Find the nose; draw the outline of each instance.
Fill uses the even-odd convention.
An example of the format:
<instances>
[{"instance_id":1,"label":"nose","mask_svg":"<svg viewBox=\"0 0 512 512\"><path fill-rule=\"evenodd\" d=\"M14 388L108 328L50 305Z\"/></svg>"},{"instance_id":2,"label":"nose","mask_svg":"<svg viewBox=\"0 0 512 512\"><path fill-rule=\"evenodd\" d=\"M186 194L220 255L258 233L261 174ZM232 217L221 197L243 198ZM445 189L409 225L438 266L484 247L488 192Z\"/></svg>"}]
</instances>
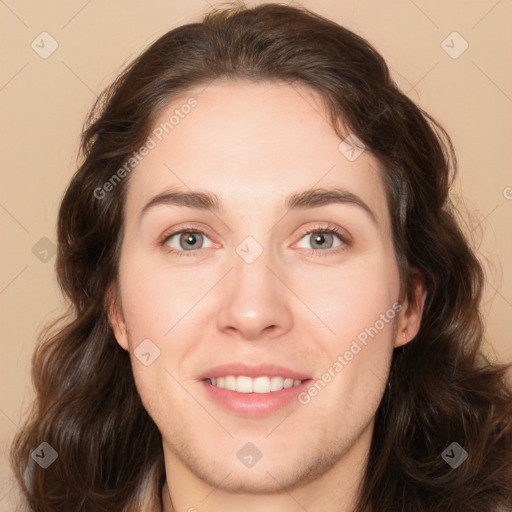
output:
<instances>
[{"instance_id":1,"label":"nose","mask_svg":"<svg viewBox=\"0 0 512 512\"><path fill-rule=\"evenodd\" d=\"M293 295L286 285L281 267L269 258L268 252L264 251L255 261L249 263L237 254L233 255L233 268L226 277L224 286L221 293L220 304L217 317L218 327L221 331L240 338L251 341L278 337L291 329L292 321L292 315L290 309L290 301Z\"/></svg>"}]
</instances>

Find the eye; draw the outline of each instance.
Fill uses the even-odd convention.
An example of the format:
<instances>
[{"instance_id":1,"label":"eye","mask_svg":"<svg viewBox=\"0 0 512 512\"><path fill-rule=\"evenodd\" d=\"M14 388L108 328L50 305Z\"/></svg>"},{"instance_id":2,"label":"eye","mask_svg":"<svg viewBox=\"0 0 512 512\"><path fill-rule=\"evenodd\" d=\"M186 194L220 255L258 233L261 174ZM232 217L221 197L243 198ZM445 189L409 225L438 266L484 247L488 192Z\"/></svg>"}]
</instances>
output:
<instances>
[{"instance_id":1,"label":"eye","mask_svg":"<svg viewBox=\"0 0 512 512\"><path fill-rule=\"evenodd\" d=\"M177 230L164 234L162 239L159 243L167 252L179 256L194 256L198 250L213 247L214 245L211 241L209 236L195 226L184 226ZM322 253L328 252L330 254L337 253L345 250L352 244L349 236L344 234L341 229L334 225L329 224L327 225L317 225L307 228L302 231L299 243L304 239L309 238L309 242L313 247L310 253L313 256L318 256ZM209 241L209 245L204 246L205 240ZM308 248L298 245L299 248Z\"/></svg>"},{"instance_id":2,"label":"eye","mask_svg":"<svg viewBox=\"0 0 512 512\"><path fill-rule=\"evenodd\" d=\"M204 232L193 227L184 227L177 231L165 234L163 240L159 243L169 252L181 256L190 256L194 255L195 251L201 249L205 248L203 244L205 240L209 240L209 238ZM212 247L212 244L210 240L210 245L206 247Z\"/></svg>"},{"instance_id":3,"label":"eye","mask_svg":"<svg viewBox=\"0 0 512 512\"><path fill-rule=\"evenodd\" d=\"M318 255L319 252L338 252L346 249L350 244L348 237L344 235L338 227L333 225L317 225L312 227L311 227L302 232L301 240L306 239L306 243L310 243L312 247L311 255ZM301 248L309 248L298 245ZM332 249L336 249L335 251L329 251ZM336 238L338 242L336 245Z\"/></svg>"}]
</instances>

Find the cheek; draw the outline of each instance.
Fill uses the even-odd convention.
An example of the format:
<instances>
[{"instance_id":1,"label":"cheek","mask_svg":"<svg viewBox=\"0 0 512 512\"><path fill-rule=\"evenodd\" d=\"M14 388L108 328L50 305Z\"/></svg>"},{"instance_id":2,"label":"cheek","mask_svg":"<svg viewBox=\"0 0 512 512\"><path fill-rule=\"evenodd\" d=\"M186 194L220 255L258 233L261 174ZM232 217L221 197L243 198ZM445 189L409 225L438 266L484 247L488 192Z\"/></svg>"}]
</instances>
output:
<instances>
[{"instance_id":1,"label":"cheek","mask_svg":"<svg viewBox=\"0 0 512 512\"><path fill-rule=\"evenodd\" d=\"M396 301L399 290L398 272L392 260L375 254L365 260L337 269L328 269L321 280L306 275L297 293L302 295L310 308L323 321L312 320L318 327L323 363L320 387L328 382L328 390L316 404L327 407L334 401L338 402L341 396L346 405L346 410L355 411L366 408L372 409L380 400L385 387L394 347L394 329L401 307Z\"/></svg>"},{"instance_id":2,"label":"cheek","mask_svg":"<svg viewBox=\"0 0 512 512\"><path fill-rule=\"evenodd\" d=\"M120 268L122 303L125 322L128 332L128 340L135 382L143 403L150 414L160 411L165 406L165 402L177 404L183 401L182 389L175 379L183 381L184 374L188 375L186 362L189 354L195 347L189 340L194 337L194 328L201 332L202 324L190 321L200 308L194 308L212 284L198 280L197 273L155 266L135 257L130 259L126 258Z\"/></svg>"},{"instance_id":3,"label":"cheek","mask_svg":"<svg viewBox=\"0 0 512 512\"><path fill-rule=\"evenodd\" d=\"M132 259L120 268L121 290L123 301L123 311L128 328L134 340L141 338L146 338L164 339L170 329L194 307L211 285L211 279L204 284L192 270L178 270L174 268L156 266L139 257Z\"/></svg>"},{"instance_id":4,"label":"cheek","mask_svg":"<svg viewBox=\"0 0 512 512\"><path fill-rule=\"evenodd\" d=\"M328 267L314 274L305 272L292 281L294 290L304 301L312 312L321 320L323 325L319 324L319 328L331 334L333 340L346 341L354 338L366 329L372 327L377 321L377 328L385 337L391 337L392 320L396 317L398 307L395 303L398 297L399 287L398 272L392 261L372 255L364 261L353 261L339 267ZM381 319L384 315L384 324Z\"/></svg>"}]
</instances>

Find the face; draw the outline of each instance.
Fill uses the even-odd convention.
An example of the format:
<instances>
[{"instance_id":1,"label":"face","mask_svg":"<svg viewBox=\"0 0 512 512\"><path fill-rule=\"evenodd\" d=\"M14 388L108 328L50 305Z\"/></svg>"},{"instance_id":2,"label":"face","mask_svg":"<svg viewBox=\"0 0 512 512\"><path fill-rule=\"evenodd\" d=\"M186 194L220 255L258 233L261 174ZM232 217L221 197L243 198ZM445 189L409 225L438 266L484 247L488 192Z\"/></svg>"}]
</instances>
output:
<instances>
[{"instance_id":1,"label":"face","mask_svg":"<svg viewBox=\"0 0 512 512\"><path fill-rule=\"evenodd\" d=\"M407 302L399 304L400 286L384 186L378 161L366 150L354 160L329 123L314 92L284 84L217 81L204 88L192 89L166 107L155 124L145 157L130 174L125 207L125 229L120 261L118 307L110 317L119 344L131 353L134 377L143 403L162 434L167 472L177 467L213 486L247 492L267 492L312 481L368 447L376 410L383 395L393 349L402 340L400 327L407 326L411 338L416 332L415 317L406 315ZM211 205L203 197L178 195L199 192L216 196ZM318 194L318 189L340 193Z\"/></svg>"}]
</instances>

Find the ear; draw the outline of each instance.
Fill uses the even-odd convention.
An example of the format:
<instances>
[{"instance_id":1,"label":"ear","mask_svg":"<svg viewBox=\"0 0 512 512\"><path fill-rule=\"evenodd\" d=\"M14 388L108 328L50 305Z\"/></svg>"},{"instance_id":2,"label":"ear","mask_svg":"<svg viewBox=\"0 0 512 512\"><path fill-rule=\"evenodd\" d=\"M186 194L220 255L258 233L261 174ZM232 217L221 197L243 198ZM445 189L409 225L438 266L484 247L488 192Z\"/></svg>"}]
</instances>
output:
<instances>
[{"instance_id":1,"label":"ear","mask_svg":"<svg viewBox=\"0 0 512 512\"><path fill-rule=\"evenodd\" d=\"M420 270L412 267L409 282L409 286L403 303L403 307L400 318L394 346L397 347L404 345L413 339L417 334L420 328L422 314L427 294L424 277Z\"/></svg>"},{"instance_id":2,"label":"ear","mask_svg":"<svg viewBox=\"0 0 512 512\"><path fill-rule=\"evenodd\" d=\"M108 320L117 341L124 350L129 350L127 331L121 305L120 307L119 292L116 283L111 283L108 287L105 296L105 301L104 305Z\"/></svg>"}]
</instances>

